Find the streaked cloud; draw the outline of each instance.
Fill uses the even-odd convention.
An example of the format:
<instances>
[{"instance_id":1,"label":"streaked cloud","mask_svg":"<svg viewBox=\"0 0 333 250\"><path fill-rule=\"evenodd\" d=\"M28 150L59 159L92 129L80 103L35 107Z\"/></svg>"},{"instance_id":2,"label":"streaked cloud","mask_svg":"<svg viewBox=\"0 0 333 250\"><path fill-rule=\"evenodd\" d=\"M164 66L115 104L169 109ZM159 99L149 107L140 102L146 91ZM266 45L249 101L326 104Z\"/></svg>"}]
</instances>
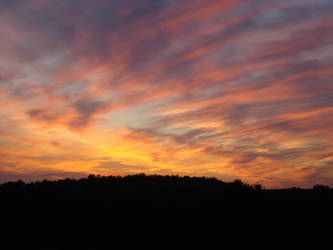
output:
<instances>
[{"instance_id":1,"label":"streaked cloud","mask_svg":"<svg viewBox=\"0 0 333 250\"><path fill-rule=\"evenodd\" d=\"M317 183L330 184L333 179L333 83L333 47L332 18L333 4L332 0L254 0L204 0L186 1L180 0L100 1L80 0L73 3L64 0L14 1L0 1L0 128L1 182L16 176L28 180L39 179L45 176L81 176L89 173L104 174L149 173L203 175L213 176L227 180L238 178L251 183L260 182L269 187L298 186L308 187Z\"/></svg>"}]
</instances>

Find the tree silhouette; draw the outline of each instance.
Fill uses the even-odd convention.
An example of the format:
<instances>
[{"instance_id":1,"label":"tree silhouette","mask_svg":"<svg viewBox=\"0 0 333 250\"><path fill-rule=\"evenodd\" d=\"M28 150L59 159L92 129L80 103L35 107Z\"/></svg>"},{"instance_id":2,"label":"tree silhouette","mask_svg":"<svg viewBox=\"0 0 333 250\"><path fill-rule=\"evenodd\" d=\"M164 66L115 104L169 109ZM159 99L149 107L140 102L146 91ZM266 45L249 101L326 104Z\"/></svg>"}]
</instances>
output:
<instances>
[{"instance_id":1,"label":"tree silhouette","mask_svg":"<svg viewBox=\"0 0 333 250\"><path fill-rule=\"evenodd\" d=\"M52 181L46 180L29 183L21 181L3 183L0 187L0 195L1 205L0 218L4 232L0 235L7 243L14 244L21 242L25 244L22 248L27 248L28 243L38 249L47 249L47 247L55 249L118 249L133 249L149 245L156 249L161 248L168 249L177 246L185 248L193 247L210 248L215 244L221 245L221 241L247 243L257 239L273 242L281 238L291 237L312 238L304 236L315 227L315 234L326 235L319 223L333 226L333 190L323 185L316 185L311 189L296 188L273 190L263 188L260 184L250 185L238 179L231 182L225 182L214 178L171 175L152 175L138 174L121 177L90 175L86 178L76 179L67 179ZM292 233L283 233L293 227Z\"/></svg>"},{"instance_id":2,"label":"tree silhouette","mask_svg":"<svg viewBox=\"0 0 333 250\"><path fill-rule=\"evenodd\" d=\"M325 191L330 190L330 187L328 186L317 184L313 186L313 189L317 191Z\"/></svg>"}]
</instances>

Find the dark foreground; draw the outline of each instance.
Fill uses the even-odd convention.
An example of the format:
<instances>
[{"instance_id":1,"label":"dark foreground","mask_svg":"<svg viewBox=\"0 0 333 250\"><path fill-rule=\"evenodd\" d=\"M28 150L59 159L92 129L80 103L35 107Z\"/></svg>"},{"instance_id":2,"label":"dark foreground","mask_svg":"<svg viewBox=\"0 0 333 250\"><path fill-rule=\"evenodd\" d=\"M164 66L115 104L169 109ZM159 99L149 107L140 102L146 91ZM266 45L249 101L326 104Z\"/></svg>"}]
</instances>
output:
<instances>
[{"instance_id":1,"label":"dark foreground","mask_svg":"<svg viewBox=\"0 0 333 250\"><path fill-rule=\"evenodd\" d=\"M259 186L250 186L239 181L227 183L211 178L196 178L172 176L153 176L136 175L124 177L102 177L90 176L86 179L74 180L67 179L54 182L46 181L26 184L22 182L8 183L0 185L0 207L1 231L0 238L3 249L162 249L190 249L197 247L204 249L225 249L243 247L253 247L270 249L277 246L285 248L291 245L297 249L300 245L314 243L317 249L322 243L331 242L333 225L333 190L323 186L317 186L313 189L306 190L297 188L281 190L264 190Z\"/></svg>"}]
</instances>

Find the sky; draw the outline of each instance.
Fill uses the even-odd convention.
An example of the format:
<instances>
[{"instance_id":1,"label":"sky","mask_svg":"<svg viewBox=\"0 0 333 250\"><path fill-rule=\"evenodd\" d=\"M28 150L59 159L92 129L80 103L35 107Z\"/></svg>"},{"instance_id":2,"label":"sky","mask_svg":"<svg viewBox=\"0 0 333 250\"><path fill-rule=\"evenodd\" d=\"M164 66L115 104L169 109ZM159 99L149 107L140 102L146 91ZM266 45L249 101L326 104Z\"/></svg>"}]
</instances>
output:
<instances>
[{"instance_id":1,"label":"sky","mask_svg":"<svg viewBox=\"0 0 333 250\"><path fill-rule=\"evenodd\" d=\"M140 173L215 177L225 181L238 179L251 184L260 183L269 188L294 187L311 187L316 184L331 185L333 179L333 0L114 0L0 0L0 183L21 179L27 182L46 179L79 178L89 174L112 175L124 175Z\"/></svg>"}]
</instances>

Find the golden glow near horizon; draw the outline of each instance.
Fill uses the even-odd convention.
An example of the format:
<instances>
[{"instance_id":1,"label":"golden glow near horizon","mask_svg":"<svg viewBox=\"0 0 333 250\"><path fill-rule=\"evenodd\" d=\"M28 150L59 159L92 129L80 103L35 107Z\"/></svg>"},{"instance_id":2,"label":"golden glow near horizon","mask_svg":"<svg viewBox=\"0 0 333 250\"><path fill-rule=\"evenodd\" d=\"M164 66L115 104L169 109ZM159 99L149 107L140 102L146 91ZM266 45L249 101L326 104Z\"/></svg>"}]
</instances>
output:
<instances>
[{"instance_id":1,"label":"golden glow near horizon","mask_svg":"<svg viewBox=\"0 0 333 250\"><path fill-rule=\"evenodd\" d=\"M123 175L136 173L157 174L173 174L197 176L212 176L228 181L238 178L249 183L261 183L267 187L311 186L318 183L330 185L333 180L333 19L333 2L329 0L314 1L306 0L283 0L261 1L233 0L219 1L215 0L107 1L80 0L74 3L64 0L8 1L0 1L0 182L21 179L25 181L85 176L89 173Z\"/></svg>"}]
</instances>

